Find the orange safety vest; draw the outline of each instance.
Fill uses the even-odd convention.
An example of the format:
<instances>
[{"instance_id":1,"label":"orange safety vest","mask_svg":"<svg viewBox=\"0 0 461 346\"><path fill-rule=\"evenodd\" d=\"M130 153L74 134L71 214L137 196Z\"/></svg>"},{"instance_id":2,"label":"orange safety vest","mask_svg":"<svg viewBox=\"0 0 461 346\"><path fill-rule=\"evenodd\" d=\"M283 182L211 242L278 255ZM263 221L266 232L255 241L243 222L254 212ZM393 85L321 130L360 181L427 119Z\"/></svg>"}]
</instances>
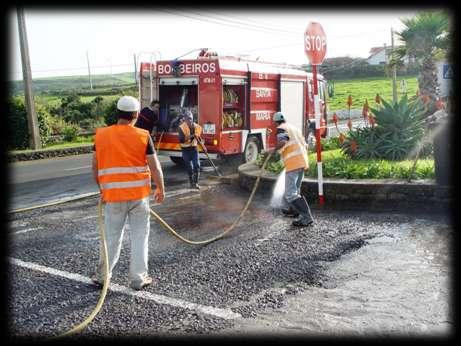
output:
<instances>
[{"instance_id":1,"label":"orange safety vest","mask_svg":"<svg viewBox=\"0 0 461 346\"><path fill-rule=\"evenodd\" d=\"M102 194L102 199L106 202L116 202L136 200L141 199L149 195L151 190L151 176L146 157L146 151L149 140L149 134L147 130L134 127L130 125L114 125L107 127L96 129L95 141L98 175L98 179Z\"/></svg>"},{"instance_id":2,"label":"orange safety vest","mask_svg":"<svg viewBox=\"0 0 461 346\"><path fill-rule=\"evenodd\" d=\"M288 132L289 140L279 151L282 157L286 171L288 172L296 169L303 168L306 170L309 168L307 153L307 145L301 133L298 129L291 125L286 123L282 123L276 128L280 128Z\"/></svg>"},{"instance_id":3,"label":"orange safety vest","mask_svg":"<svg viewBox=\"0 0 461 346\"><path fill-rule=\"evenodd\" d=\"M178 127L180 127L184 134L185 138L185 142L180 144L182 148L193 147L197 147L198 143L195 137L191 142L190 137L190 129L186 122L184 122ZM199 124L194 124L194 132L196 136L200 138L202 133L202 128Z\"/></svg>"}]
</instances>

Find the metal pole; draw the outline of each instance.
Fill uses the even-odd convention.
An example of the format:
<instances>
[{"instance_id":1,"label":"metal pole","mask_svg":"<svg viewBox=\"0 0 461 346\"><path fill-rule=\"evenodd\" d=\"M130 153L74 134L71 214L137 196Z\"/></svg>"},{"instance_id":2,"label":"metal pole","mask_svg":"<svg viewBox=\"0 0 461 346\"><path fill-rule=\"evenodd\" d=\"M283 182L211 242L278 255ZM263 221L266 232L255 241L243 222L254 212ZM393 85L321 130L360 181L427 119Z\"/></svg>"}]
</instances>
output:
<instances>
[{"instance_id":1,"label":"metal pole","mask_svg":"<svg viewBox=\"0 0 461 346\"><path fill-rule=\"evenodd\" d=\"M29 141L30 147L35 150L42 148L37 117L36 113L32 88L32 77L31 72L27 38L24 14L23 9L18 7L17 10L19 35L20 45L22 64L25 98L28 119Z\"/></svg>"},{"instance_id":2,"label":"metal pole","mask_svg":"<svg viewBox=\"0 0 461 346\"><path fill-rule=\"evenodd\" d=\"M87 59L88 69L89 81L90 89L93 90L91 75L90 69L90 65L88 51L87 49L86 53Z\"/></svg>"},{"instance_id":3,"label":"metal pole","mask_svg":"<svg viewBox=\"0 0 461 346\"><path fill-rule=\"evenodd\" d=\"M397 94L396 75L396 66L394 63L394 66L392 68L392 80L393 98L393 103L396 103L397 101ZM391 28L391 39L392 53L394 50L394 41L393 28ZM386 52L385 53L386 55Z\"/></svg>"},{"instance_id":4,"label":"metal pole","mask_svg":"<svg viewBox=\"0 0 461 346\"><path fill-rule=\"evenodd\" d=\"M316 134L316 146L317 158L318 180L318 186L319 202L320 206L324 206L323 183L323 174L321 156L321 145L320 128L321 124L320 117L321 117L320 110L320 106L318 92L317 69L317 65L312 65L313 79L314 107L315 117L316 131L315 136Z\"/></svg>"}]
</instances>

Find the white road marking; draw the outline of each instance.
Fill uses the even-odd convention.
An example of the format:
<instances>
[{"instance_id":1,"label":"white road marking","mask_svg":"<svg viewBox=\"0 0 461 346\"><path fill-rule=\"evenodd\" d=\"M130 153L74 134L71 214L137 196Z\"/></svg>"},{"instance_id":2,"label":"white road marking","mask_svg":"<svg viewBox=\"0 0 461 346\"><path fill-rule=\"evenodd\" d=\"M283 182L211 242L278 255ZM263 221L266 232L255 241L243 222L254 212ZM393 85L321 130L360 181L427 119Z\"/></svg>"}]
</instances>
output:
<instances>
[{"instance_id":1,"label":"white road marking","mask_svg":"<svg viewBox=\"0 0 461 346\"><path fill-rule=\"evenodd\" d=\"M234 312L229 309L224 309L207 306L189 302L179 299L161 295L145 291L136 291L125 286L119 285L111 282L109 289L115 292L122 293L126 295L139 297L147 300L151 300L157 303L191 310L218 317L224 319L233 319L243 317L239 314ZM13 264L25 268L38 271L83 283L92 284L92 282L90 278L77 274L59 270L33 263L9 257L9 261Z\"/></svg>"},{"instance_id":2,"label":"white road marking","mask_svg":"<svg viewBox=\"0 0 461 346\"><path fill-rule=\"evenodd\" d=\"M78 167L74 168L69 168L63 170L65 171L70 171L84 169L92 167L89 165L87 166Z\"/></svg>"},{"instance_id":3,"label":"white road marking","mask_svg":"<svg viewBox=\"0 0 461 346\"><path fill-rule=\"evenodd\" d=\"M44 228L40 227L36 227L34 228L30 228L18 231L13 233L13 235L15 235L25 233L36 230L40 230Z\"/></svg>"},{"instance_id":4,"label":"white road marking","mask_svg":"<svg viewBox=\"0 0 461 346\"><path fill-rule=\"evenodd\" d=\"M73 220L78 221L90 219L96 218L99 216L97 215L89 215L91 216L86 216L81 218L75 219Z\"/></svg>"}]
</instances>

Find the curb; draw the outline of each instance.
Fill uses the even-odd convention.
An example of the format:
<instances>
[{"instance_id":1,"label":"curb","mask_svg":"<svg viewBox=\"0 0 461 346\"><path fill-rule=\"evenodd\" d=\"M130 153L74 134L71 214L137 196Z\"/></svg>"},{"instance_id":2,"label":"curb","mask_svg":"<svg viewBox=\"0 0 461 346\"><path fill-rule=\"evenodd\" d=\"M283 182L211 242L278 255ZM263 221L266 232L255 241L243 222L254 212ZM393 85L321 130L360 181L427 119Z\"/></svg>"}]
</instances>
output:
<instances>
[{"instance_id":1,"label":"curb","mask_svg":"<svg viewBox=\"0 0 461 346\"><path fill-rule=\"evenodd\" d=\"M454 192L452 186L440 186L431 180L416 180L409 183L404 180L386 179L379 180L365 179L324 179L323 187L325 200L325 206L337 207L347 209L353 209L360 208L368 210L400 210L404 209L416 211L436 212L441 213L449 211L452 206ZM246 190L251 191L255 181L260 172L260 168L255 163L247 163L238 167L239 186ZM316 179L304 178L302 183L301 192L310 204L320 207L318 203L318 183ZM270 172L265 172L262 176L257 193L270 197L278 175Z\"/></svg>"},{"instance_id":2,"label":"curb","mask_svg":"<svg viewBox=\"0 0 461 346\"><path fill-rule=\"evenodd\" d=\"M11 162L26 161L42 159L60 157L92 153L93 144L88 145L77 147L58 149L45 149L25 152L19 153L14 153L10 152L7 154L8 162L11 163Z\"/></svg>"}]
</instances>

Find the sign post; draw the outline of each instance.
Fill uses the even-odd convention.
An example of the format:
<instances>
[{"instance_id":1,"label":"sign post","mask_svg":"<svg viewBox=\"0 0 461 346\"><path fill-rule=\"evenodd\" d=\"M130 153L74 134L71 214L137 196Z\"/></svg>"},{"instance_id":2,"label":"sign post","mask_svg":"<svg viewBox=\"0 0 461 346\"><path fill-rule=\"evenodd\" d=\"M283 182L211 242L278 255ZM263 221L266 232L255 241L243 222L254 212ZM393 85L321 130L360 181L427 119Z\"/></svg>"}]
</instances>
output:
<instances>
[{"instance_id":1,"label":"sign post","mask_svg":"<svg viewBox=\"0 0 461 346\"><path fill-rule=\"evenodd\" d=\"M319 202L320 206L324 206L323 183L323 175L321 157L321 146L320 137L321 116L320 105L318 93L317 66L322 63L326 54L327 45L326 42L326 36L321 25L315 22L310 22L307 27L304 34L304 42L305 52L311 65L312 65L313 79L314 108L316 131L316 147L317 157L318 179L318 184Z\"/></svg>"}]
</instances>

